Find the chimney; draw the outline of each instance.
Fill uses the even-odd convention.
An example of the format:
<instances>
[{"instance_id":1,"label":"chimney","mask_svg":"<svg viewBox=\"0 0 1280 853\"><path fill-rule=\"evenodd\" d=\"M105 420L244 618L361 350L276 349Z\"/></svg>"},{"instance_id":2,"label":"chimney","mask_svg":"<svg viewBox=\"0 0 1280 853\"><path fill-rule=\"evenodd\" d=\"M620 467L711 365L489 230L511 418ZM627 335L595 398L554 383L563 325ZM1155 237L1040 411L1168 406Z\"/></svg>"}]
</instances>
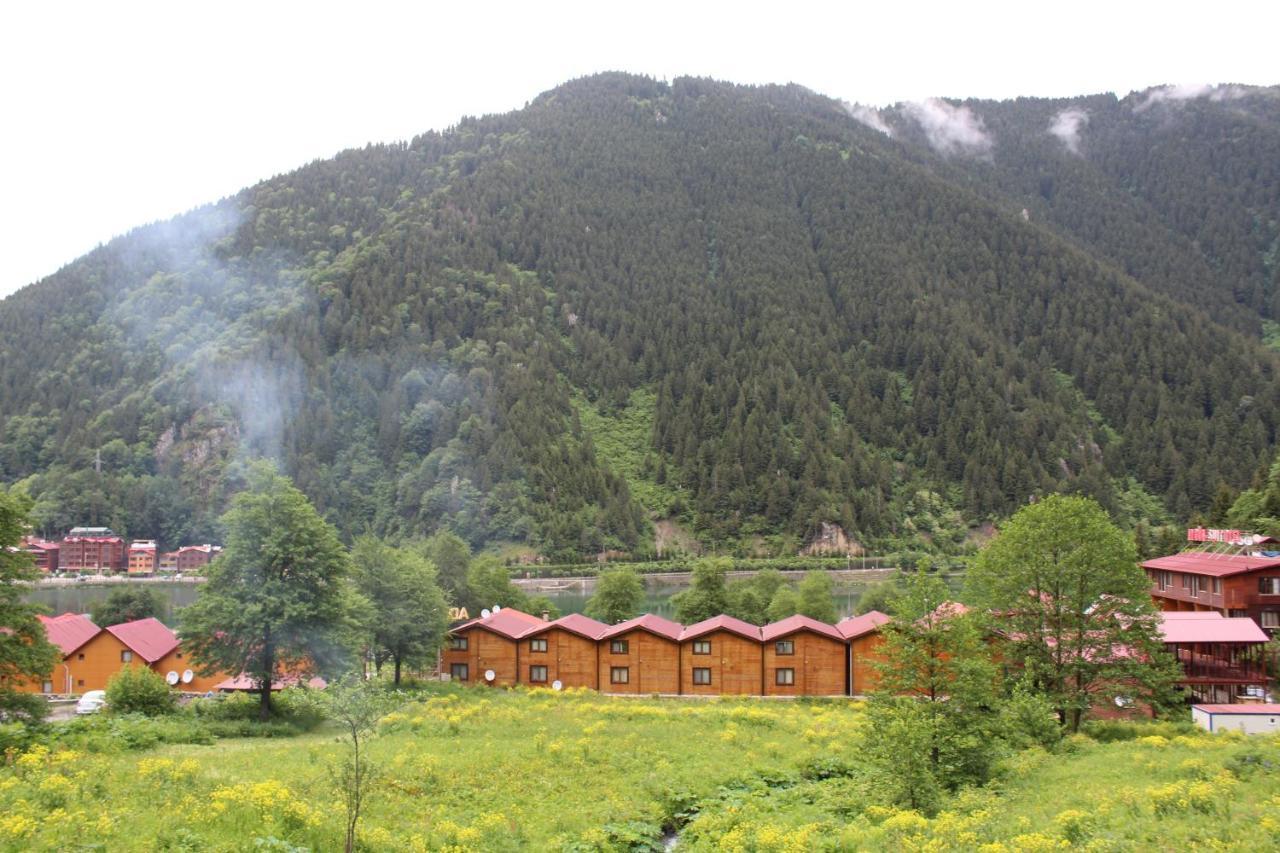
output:
<instances>
[{"instance_id":1,"label":"chimney","mask_svg":"<svg viewBox=\"0 0 1280 853\"><path fill-rule=\"evenodd\" d=\"M550 610L544 609L541 613L541 617L543 621L550 621Z\"/></svg>"}]
</instances>

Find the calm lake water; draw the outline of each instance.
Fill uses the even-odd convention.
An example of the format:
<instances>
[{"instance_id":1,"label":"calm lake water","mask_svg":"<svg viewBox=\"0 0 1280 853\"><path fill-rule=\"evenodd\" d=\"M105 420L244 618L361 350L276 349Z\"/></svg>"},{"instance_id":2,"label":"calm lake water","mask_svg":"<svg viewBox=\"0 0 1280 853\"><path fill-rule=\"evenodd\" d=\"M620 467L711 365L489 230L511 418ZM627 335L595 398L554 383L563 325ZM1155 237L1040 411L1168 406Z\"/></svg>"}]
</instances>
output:
<instances>
[{"instance_id":1,"label":"calm lake water","mask_svg":"<svg viewBox=\"0 0 1280 853\"><path fill-rule=\"evenodd\" d=\"M95 585L86 583L68 586L38 587L27 594L27 600L43 604L51 616L69 612L92 613L96 605L107 597L113 589L132 584L116 583ZM176 625L175 613L194 600L199 588L198 584L149 582L138 586L145 586L158 594L164 603L160 619L169 625ZM666 581L656 577L646 584L645 611L670 618L675 617L671 597L685 587L686 583ZM581 589L566 589L534 593L547 595L563 613L582 612L590 595L589 591ZM851 614L866 584L836 584L836 611L842 616Z\"/></svg>"}]
</instances>

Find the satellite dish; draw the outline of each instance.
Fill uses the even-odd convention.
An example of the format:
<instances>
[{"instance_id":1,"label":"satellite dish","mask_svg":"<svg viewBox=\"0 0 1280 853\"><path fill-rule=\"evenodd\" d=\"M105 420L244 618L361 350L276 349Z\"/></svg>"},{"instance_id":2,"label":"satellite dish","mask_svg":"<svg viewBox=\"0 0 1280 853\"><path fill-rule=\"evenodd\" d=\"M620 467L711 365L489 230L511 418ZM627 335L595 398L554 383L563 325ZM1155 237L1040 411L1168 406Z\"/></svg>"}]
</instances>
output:
<instances>
[{"instance_id":1,"label":"satellite dish","mask_svg":"<svg viewBox=\"0 0 1280 853\"><path fill-rule=\"evenodd\" d=\"M492 610L493 614L501 611L501 606L495 604Z\"/></svg>"},{"instance_id":2,"label":"satellite dish","mask_svg":"<svg viewBox=\"0 0 1280 853\"><path fill-rule=\"evenodd\" d=\"M182 674L181 679L182 683L187 684L191 683L194 677L194 672L190 669L186 669Z\"/></svg>"},{"instance_id":3,"label":"satellite dish","mask_svg":"<svg viewBox=\"0 0 1280 853\"><path fill-rule=\"evenodd\" d=\"M487 609L482 609L481 614L481 618L488 618L491 614L491 610Z\"/></svg>"},{"instance_id":4,"label":"satellite dish","mask_svg":"<svg viewBox=\"0 0 1280 853\"><path fill-rule=\"evenodd\" d=\"M486 681L493 681L496 676L495 672L491 669L485 671L484 676Z\"/></svg>"},{"instance_id":5,"label":"satellite dish","mask_svg":"<svg viewBox=\"0 0 1280 853\"><path fill-rule=\"evenodd\" d=\"M555 680L551 685L554 691L558 691L562 690L563 686L562 682L559 680Z\"/></svg>"},{"instance_id":6,"label":"satellite dish","mask_svg":"<svg viewBox=\"0 0 1280 853\"><path fill-rule=\"evenodd\" d=\"M1120 708L1126 708L1132 705L1133 701L1130 697L1122 696L1116 696L1114 699L1116 706Z\"/></svg>"},{"instance_id":7,"label":"satellite dish","mask_svg":"<svg viewBox=\"0 0 1280 853\"><path fill-rule=\"evenodd\" d=\"M177 685L179 681L179 674L175 671L170 671L166 674L165 679L168 685L173 686Z\"/></svg>"}]
</instances>

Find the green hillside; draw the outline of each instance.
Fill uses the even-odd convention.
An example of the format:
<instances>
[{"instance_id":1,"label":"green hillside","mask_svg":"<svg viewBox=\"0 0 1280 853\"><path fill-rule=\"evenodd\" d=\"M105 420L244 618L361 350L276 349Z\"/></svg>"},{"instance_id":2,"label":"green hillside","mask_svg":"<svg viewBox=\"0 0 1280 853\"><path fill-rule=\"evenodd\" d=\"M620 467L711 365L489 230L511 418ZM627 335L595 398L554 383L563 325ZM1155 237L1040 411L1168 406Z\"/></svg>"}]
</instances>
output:
<instances>
[{"instance_id":1,"label":"green hillside","mask_svg":"<svg viewBox=\"0 0 1280 853\"><path fill-rule=\"evenodd\" d=\"M558 561L610 550L650 553L654 519L676 517L710 547L735 548L761 534L796 543L831 522L870 547L914 536L913 496L928 491L971 524L1004 515L1033 495L1053 490L1088 492L1122 516L1136 488L1178 518L1207 509L1220 483L1243 489L1275 450L1278 356L1262 343L1262 320L1276 317L1277 90L1140 109L1140 97L968 104L991 141L983 151L941 153L905 108L887 112L892 138L855 120L842 104L798 87L745 87L684 77L668 83L607 73L566 83L513 113L476 119L400 144L355 149L252 187L208 208L131 232L0 303L0 481L24 483L45 533L88 522L171 543L217 537L214 520L240 482L240 461L272 455L345 535L419 536L447 526L472 542L523 541ZM1078 102L1091 116L1076 154L1044 131L1057 113Z\"/></svg>"}]
</instances>

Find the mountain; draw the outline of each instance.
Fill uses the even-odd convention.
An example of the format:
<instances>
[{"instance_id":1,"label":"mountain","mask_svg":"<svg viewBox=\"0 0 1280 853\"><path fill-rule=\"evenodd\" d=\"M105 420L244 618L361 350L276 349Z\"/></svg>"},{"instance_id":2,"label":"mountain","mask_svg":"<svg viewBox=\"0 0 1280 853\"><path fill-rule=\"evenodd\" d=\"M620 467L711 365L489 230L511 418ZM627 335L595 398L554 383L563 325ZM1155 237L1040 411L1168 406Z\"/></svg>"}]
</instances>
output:
<instances>
[{"instance_id":1,"label":"mountain","mask_svg":"<svg viewBox=\"0 0 1280 853\"><path fill-rule=\"evenodd\" d=\"M908 103L872 112L793 86L746 87L687 77L666 83L619 73L573 80L509 114L464 120L446 132L340 153L173 220L136 229L0 303L0 481L24 483L46 532L93 522L169 543L217 536L216 520L250 456L273 456L342 531L412 538L448 526L478 545L512 541L562 560L607 550L649 552L657 520L721 549L790 551L831 523L871 547L957 547L968 525L1000 517L1035 495L1058 489L1095 495L1124 522L1188 517L1208 508L1218 488L1246 488L1277 443L1277 356L1262 340L1280 314L1280 88L1157 89L1126 98Z\"/></svg>"}]
</instances>

